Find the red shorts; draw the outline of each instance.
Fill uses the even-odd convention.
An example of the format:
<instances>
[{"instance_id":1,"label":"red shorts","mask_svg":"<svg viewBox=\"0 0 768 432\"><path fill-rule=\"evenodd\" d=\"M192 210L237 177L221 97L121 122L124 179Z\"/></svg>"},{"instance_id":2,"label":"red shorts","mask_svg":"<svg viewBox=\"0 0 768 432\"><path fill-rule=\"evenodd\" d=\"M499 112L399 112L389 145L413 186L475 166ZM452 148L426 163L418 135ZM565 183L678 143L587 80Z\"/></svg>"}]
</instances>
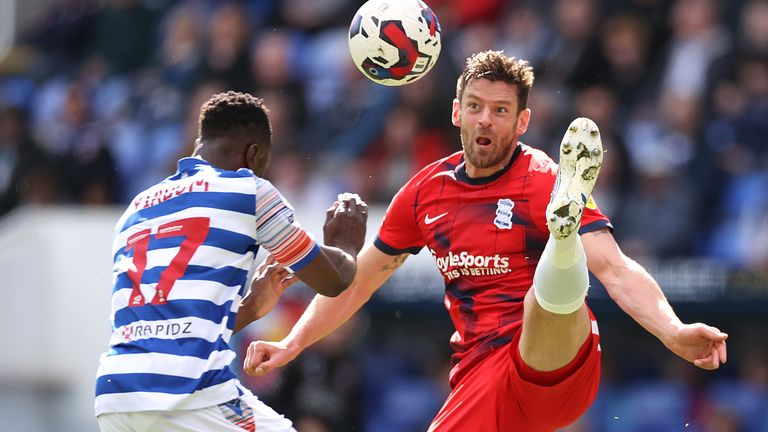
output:
<instances>
[{"instance_id":1,"label":"red shorts","mask_svg":"<svg viewBox=\"0 0 768 432\"><path fill-rule=\"evenodd\" d=\"M511 343L493 352L467 372L454 388L444 405L430 425L429 432L536 432L553 431L575 422L591 405L597 393L600 375L600 347L596 322L592 319L592 333L582 346L578 354L570 363L555 371L541 372L532 369L523 362L518 351L520 332L516 335Z\"/></svg>"}]
</instances>

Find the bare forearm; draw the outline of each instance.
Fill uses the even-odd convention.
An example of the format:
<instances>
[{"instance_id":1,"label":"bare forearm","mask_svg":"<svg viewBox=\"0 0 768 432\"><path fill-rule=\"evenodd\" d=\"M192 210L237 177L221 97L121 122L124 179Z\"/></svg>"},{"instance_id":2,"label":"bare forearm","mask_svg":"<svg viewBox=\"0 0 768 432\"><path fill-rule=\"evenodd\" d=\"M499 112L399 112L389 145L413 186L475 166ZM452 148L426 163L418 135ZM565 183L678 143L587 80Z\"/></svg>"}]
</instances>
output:
<instances>
[{"instance_id":1,"label":"bare forearm","mask_svg":"<svg viewBox=\"0 0 768 432\"><path fill-rule=\"evenodd\" d=\"M252 310L241 306L237 313L236 318L235 325L233 329L233 334L238 332L255 321L260 319L264 316L269 312L271 308L269 309L264 308Z\"/></svg>"},{"instance_id":2,"label":"bare forearm","mask_svg":"<svg viewBox=\"0 0 768 432\"><path fill-rule=\"evenodd\" d=\"M349 252L337 247L329 246L322 246L321 251L327 258L338 274L340 279L345 287L350 285L354 278L356 271L356 265L355 252L350 250Z\"/></svg>"},{"instance_id":3,"label":"bare forearm","mask_svg":"<svg viewBox=\"0 0 768 432\"><path fill-rule=\"evenodd\" d=\"M716 369L727 360L727 352L725 344L728 335L715 328L702 323L683 324L677 316L657 283L643 267L623 254L607 229L582 235L582 240L587 256L589 268L605 286L609 294L621 308L644 328L661 340L669 350L684 359L703 369Z\"/></svg>"},{"instance_id":4,"label":"bare forearm","mask_svg":"<svg viewBox=\"0 0 768 432\"><path fill-rule=\"evenodd\" d=\"M259 319L254 316L250 316L246 317L243 313L238 312L236 319L235 325L233 329L233 334L238 332L251 323L257 319Z\"/></svg>"},{"instance_id":5,"label":"bare forearm","mask_svg":"<svg viewBox=\"0 0 768 432\"><path fill-rule=\"evenodd\" d=\"M644 328L665 343L674 332L681 327L682 323L673 310L658 284L648 272L639 264L630 258L624 257L623 263L615 268L612 276L606 281L602 281L613 300L629 315Z\"/></svg>"},{"instance_id":6,"label":"bare forearm","mask_svg":"<svg viewBox=\"0 0 768 432\"><path fill-rule=\"evenodd\" d=\"M258 267L250 284L248 292L240 302L240 306L237 313L233 333L237 333L252 322L261 318L269 313L274 307L285 290L298 280L286 268L278 264L270 254Z\"/></svg>"},{"instance_id":7,"label":"bare forearm","mask_svg":"<svg viewBox=\"0 0 768 432\"><path fill-rule=\"evenodd\" d=\"M669 335L675 332L682 324L670 305L659 286L650 274L639 264L625 255L620 249L612 234L606 229L582 235L582 241L587 255L589 268L602 283L611 297L621 308L644 328L666 344L669 339Z\"/></svg>"},{"instance_id":8,"label":"bare forearm","mask_svg":"<svg viewBox=\"0 0 768 432\"><path fill-rule=\"evenodd\" d=\"M373 294L406 259L408 255L390 256L382 253L374 246L369 244L358 257L356 277L348 289L336 297L330 298L319 295L315 297L283 342L288 345L300 351L331 333L345 322L370 299Z\"/></svg>"},{"instance_id":9,"label":"bare forearm","mask_svg":"<svg viewBox=\"0 0 768 432\"><path fill-rule=\"evenodd\" d=\"M333 298L320 295L316 295L284 341L289 346L297 348L299 352L330 334L354 315L371 296L362 294L352 286L338 296Z\"/></svg>"},{"instance_id":10,"label":"bare forearm","mask_svg":"<svg viewBox=\"0 0 768 432\"><path fill-rule=\"evenodd\" d=\"M353 281L357 266L355 257L341 248L329 246L321 246L320 254L306 266L296 271L296 276L302 281L319 294L331 297L337 296L349 287L350 283Z\"/></svg>"}]
</instances>

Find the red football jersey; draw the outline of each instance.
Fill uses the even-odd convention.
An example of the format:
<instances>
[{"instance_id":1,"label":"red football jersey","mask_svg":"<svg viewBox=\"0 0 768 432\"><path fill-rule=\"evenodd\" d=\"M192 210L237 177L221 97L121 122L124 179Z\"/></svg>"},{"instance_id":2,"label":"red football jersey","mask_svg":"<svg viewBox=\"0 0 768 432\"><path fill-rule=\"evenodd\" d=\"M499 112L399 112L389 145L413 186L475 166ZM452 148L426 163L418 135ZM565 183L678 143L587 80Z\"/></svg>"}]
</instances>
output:
<instances>
[{"instance_id":1,"label":"red football jersey","mask_svg":"<svg viewBox=\"0 0 768 432\"><path fill-rule=\"evenodd\" d=\"M462 151L428 165L403 186L395 196L386 212L375 243L380 250L392 256L406 252L417 254L424 245L428 248L445 280L446 289L445 304L456 330L451 339L455 363L462 362L460 369L465 370L490 351L511 341L521 324L524 296L531 286L536 267L549 236L545 213L556 177L557 164L543 152L520 143L508 165L501 171L485 178L471 178L467 176ZM612 225L590 198L584 211L580 234ZM452 383L458 379L452 372Z\"/></svg>"}]
</instances>

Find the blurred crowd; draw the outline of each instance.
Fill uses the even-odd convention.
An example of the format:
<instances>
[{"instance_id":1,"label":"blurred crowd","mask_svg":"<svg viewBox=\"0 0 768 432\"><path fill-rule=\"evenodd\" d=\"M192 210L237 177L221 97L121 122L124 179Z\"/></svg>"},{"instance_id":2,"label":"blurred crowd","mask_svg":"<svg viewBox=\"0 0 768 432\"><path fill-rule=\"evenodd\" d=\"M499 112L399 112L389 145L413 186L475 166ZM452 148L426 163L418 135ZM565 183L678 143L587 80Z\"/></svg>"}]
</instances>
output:
<instances>
[{"instance_id":1,"label":"blurred crowd","mask_svg":"<svg viewBox=\"0 0 768 432\"><path fill-rule=\"evenodd\" d=\"M574 116L589 116L600 126L607 153L595 195L600 206L613 219L617 237L627 252L636 257L702 256L718 259L735 268L759 272L768 269L768 61L768 0L427 0L441 22L443 48L434 70L415 84L390 89L365 79L350 61L347 45L348 24L362 0L53 0L20 29L14 45L0 62L0 216L21 205L72 204L85 205L126 204L137 192L174 172L177 159L192 153L200 105L213 94L228 89L250 92L264 99L270 109L274 132L273 158L268 176L291 202L322 210L343 190L355 191L371 203L385 204L409 176L425 164L459 149L458 133L449 121L456 80L468 55L484 49L499 49L533 63L537 78L531 96L532 122L522 141L555 155L563 130ZM379 372L369 373L329 354L313 357L308 353L287 379L301 384L284 388L322 389L320 401L337 391L358 404L355 383L398 383ZM763 361L758 381L731 380L718 394L726 405L743 400L742 409L762 410L761 426L726 426L710 431L768 431L768 372ZM396 412L421 406L414 399L376 394ZM366 416L367 430L410 430L405 426L376 426L400 418L378 414L378 423ZM425 395L434 396L445 390L411 370L420 381ZM661 404L654 389L632 396ZM345 412L367 412L356 405L341 407L339 417L349 419ZM306 380L320 369L327 383ZM296 400L272 388L274 400ZM675 428L632 428L620 430L684 430ZM618 403L619 396L602 400Z\"/></svg>"},{"instance_id":2,"label":"blurred crowd","mask_svg":"<svg viewBox=\"0 0 768 432\"><path fill-rule=\"evenodd\" d=\"M413 172L426 163L459 149L458 134L448 120L456 79L468 54L485 49L503 49L507 54L528 59L535 67L537 77L530 103L535 115L522 141L553 153L566 124L576 115L590 116L601 126L608 151L597 194L599 205L613 219L624 248L636 256L666 257L684 255L711 256L746 269L768 267L768 108L768 5L765 0L554 0L546 1L430 0L443 28L443 49L436 66L423 80L400 88L383 87L364 78L350 61L347 46L347 27L361 0L182 0L55 0L20 29L15 45L0 63L0 214L24 203L74 203L90 205L127 202L138 191L173 172L176 160L192 151L200 104L215 92L232 89L263 96L271 111L275 135L274 157L269 177L291 200L323 209L339 190L353 190L372 203L385 203Z\"/></svg>"},{"instance_id":3,"label":"blurred crowd","mask_svg":"<svg viewBox=\"0 0 768 432\"><path fill-rule=\"evenodd\" d=\"M243 382L269 404L290 417L301 432L424 432L449 392L447 378L451 365L447 340L453 329L441 308L399 308L394 313L379 307L364 309L337 331L309 348L287 366L260 378L241 375ZM676 357L629 318L602 313L600 320L602 355L601 385L595 403L579 421L562 432L768 432L768 334L760 331L765 327L765 317L716 318L714 323L729 331L729 362L716 372L701 370ZM306 306L305 294L289 295L277 310L238 336L242 352L251 339L278 340L287 333ZM692 322L704 318L692 316Z\"/></svg>"},{"instance_id":4,"label":"blurred crowd","mask_svg":"<svg viewBox=\"0 0 768 432\"><path fill-rule=\"evenodd\" d=\"M290 364L263 377L240 376L244 383L269 404L292 419L300 432L424 432L450 391L447 380L451 365L448 341L452 328L443 311L437 307L431 310L404 308L391 313L380 308L361 312L337 331L306 350ZM601 384L595 403L579 421L562 432L768 432L768 335L760 330L765 327L765 317L749 318L715 319L715 323L729 332L729 362L716 372L701 370L676 357L629 318L600 314L602 356ZM278 340L288 332L307 304L299 295L290 297L277 310L239 336L242 352L251 339Z\"/></svg>"}]
</instances>

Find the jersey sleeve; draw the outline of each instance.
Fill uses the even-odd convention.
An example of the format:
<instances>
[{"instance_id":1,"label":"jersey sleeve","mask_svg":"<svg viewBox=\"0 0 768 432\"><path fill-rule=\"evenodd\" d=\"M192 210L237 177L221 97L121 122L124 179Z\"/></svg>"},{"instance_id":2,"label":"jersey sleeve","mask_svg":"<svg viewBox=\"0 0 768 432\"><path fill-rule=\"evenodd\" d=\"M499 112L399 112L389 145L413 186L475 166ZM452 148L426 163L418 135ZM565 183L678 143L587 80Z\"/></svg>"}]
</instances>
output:
<instances>
[{"instance_id":1,"label":"jersey sleeve","mask_svg":"<svg viewBox=\"0 0 768 432\"><path fill-rule=\"evenodd\" d=\"M258 243L262 246L274 257L277 262L295 272L304 267L318 255L320 247L309 232L305 231L295 217L293 208L274 186L266 180L258 179L256 194L256 233Z\"/></svg>"},{"instance_id":2,"label":"jersey sleeve","mask_svg":"<svg viewBox=\"0 0 768 432\"><path fill-rule=\"evenodd\" d=\"M416 222L415 211L415 193L416 189L410 181L400 189L393 199L386 211L374 243L377 248L388 255L399 255L405 253L417 254L425 244Z\"/></svg>"},{"instance_id":3,"label":"jersey sleeve","mask_svg":"<svg viewBox=\"0 0 768 432\"><path fill-rule=\"evenodd\" d=\"M546 223L546 208L550 200L552 189L556 179L557 165L552 161L547 168L542 170L532 177L532 192L529 199L530 203L532 221L537 228L546 233L549 233L549 229ZM608 217L604 215L597 205L593 197L590 194L583 212L579 234L584 234L595 231L602 228L608 228L613 232L613 227Z\"/></svg>"},{"instance_id":4,"label":"jersey sleeve","mask_svg":"<svg viewBox=\"0 0 768 432\"><path fill-rule=\"evenodd\" d=\"M596 231L602 228L607 228L613 233L613 227L608 217L601 212L592 194L588 198L582 217L579 234L583 234Z\"/></svg>"}]
</instances>

